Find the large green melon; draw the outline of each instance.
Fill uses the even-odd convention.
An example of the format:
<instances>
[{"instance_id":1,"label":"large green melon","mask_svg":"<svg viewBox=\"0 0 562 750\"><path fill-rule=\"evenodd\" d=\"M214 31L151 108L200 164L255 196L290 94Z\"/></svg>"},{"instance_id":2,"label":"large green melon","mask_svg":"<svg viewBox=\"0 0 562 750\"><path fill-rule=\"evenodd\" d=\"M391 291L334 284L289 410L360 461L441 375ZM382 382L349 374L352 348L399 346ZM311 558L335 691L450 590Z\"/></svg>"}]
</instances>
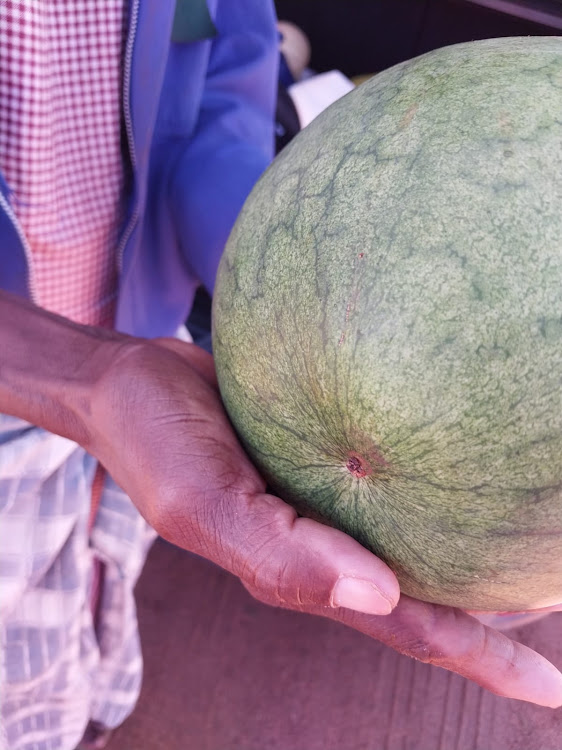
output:
<instances>
[{"instance_id":1,"label":"large green melon","mask_svg":"<svg viewBox=\"0 0 562 750\"><path fill-rule=\"evenodd\" d=\"M472 609L514 611L562 603L562 38L493 39L444 48L387 70L331 106L282 152L251 194L232 233L220 267L214 302L214 348L221 390L228 412L247 450L276 492L303 512L342 529L389 563L407 594L426 600Z\"/></svg>"}]
</instances>

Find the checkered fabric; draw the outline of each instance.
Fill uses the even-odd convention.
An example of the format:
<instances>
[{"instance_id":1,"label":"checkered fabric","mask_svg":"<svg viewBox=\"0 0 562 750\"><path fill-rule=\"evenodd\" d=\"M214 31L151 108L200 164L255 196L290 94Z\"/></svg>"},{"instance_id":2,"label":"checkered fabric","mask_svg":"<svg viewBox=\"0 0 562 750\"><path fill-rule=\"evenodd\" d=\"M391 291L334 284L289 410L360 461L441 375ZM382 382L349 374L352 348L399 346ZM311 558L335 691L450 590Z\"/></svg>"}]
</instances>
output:
<instances>
[{"instance_id":1,"label":"checkered fabric","mask_svg":"<svg viewBox=\"0 0 562 750\"><path fill-rule=\"evenodd\" d=\"M106 477L91 534L88 530L95 460L73 443L14 418L0 415L0 750L74 750L90 718L110 727L119 725L132 710L138 695L142 671L133 590L154 534L122 491ZM128 0L0 0L0 168L11 191L10 200L32 255L32 291L39 304L81 323L111 325L116 287L116 250L121 232L128 175L122 152L122 79ZM104 564L104 583L94 625L90 603L97 560Z\"/></svg>"},{"instance_id":2,"label":"checkered fabric","mask_svg":"<svg viewBox=\"0 0 562 750\"><path fill-rule=\"evenodd\" d=\"M8 416L0 416L0 750L74 750L90 718L108 727L118 726L133 710L140 688L142 667L133 590L154 534L124 492L106 477L92 534L88 535L89 502L96 461L70 441ZM96 558L104 563L105 574L95 628L90 605L93 565Z\"/></svg>"},{"instance_id":3,"label":"checkered fabric","mask_svg":"<svg viewBox=\"0 0 562 750\"><path fill-rule=\"evenodd\" d=\"M33 260L32 278L37 303L76 321L88 324L111 324L116 287L116 249L123 218L126 174L122 154L122 65L126 26L125 1L117 0L2 0L0 7L0 167L11 192L11 204L31 248Z\"/></svg>"}]
</instances>

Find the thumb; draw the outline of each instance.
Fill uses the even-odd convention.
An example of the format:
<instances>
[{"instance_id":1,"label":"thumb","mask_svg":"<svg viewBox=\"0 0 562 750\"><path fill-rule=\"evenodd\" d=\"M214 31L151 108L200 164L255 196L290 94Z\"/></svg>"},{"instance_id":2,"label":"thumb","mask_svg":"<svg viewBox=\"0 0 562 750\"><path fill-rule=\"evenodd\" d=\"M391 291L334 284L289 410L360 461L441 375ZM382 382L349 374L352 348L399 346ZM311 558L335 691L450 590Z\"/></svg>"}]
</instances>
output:
<instances>
[{"instance_id":1,"label":"thumb","mask_svg":"<svg viewBox=\"0 0 562 750\"><path fill-rule=\"evenodd\" d=\"M242 521L239 531L233 523L219 531L223 553L229 548L228 559L221 555L217 562L235 573L254 597L271 605L304 610L320 607L333 608L341 607L368 614L381 615L389 614L398 602L400 594L398 581L387 565L345 533L311 519L298 517L294 509L275 496L263 494L255 497L248 508L235 514Z\"/></svg>"}]
</instances>

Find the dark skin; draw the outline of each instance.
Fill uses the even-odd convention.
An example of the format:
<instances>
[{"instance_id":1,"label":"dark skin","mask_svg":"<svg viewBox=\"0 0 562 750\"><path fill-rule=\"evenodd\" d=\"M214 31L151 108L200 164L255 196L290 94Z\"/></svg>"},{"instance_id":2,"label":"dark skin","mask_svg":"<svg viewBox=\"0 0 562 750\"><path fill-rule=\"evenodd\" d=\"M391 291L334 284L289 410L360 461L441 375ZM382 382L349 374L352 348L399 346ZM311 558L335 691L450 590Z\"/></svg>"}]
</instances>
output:
<instances>
[{"instance_id":1,"label":"dark skin","mask_svg":"<svg viewBox=\"0 0 562 750\"><path fill-rule=\"evenodd\" d=\"M454 671L498 694L551 707L562 705L562 674L538 653L483 625L464 612L400 596L397 579L384 563L342 532L297 515L289 505L266 492L265 484L239 444L222 406L211 356L198 347L168 338L149 342L98 329L78 326L0 292L0 337L3 354L0 369L0 409L76 441L100 461L161 536L214 562L233 573L257 599L272 605L328 617L354 628L409 656ZM351 586L339 585L343 579L351 579Z\"/></svg>"}]
</instances>

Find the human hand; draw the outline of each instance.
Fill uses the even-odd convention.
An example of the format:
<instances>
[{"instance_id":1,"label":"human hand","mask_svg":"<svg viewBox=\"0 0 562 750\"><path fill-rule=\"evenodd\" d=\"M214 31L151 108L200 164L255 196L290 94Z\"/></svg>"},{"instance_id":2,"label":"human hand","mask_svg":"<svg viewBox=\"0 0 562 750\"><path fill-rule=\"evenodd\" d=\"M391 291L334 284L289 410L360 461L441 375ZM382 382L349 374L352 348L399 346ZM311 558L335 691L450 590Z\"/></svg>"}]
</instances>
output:
<instances>
[{"instance_id":1,"label":"human hand","mask_svg":"<svg viewBox=\"0 0 562 750\"><path fill-rule=\"evenodd\" d=\"M339 531L298 515L293 508L266 492L265 483L247 457L234 434L221 403L211 357L196 346L169 339L152 342L130 342L119 346L115 357L94 388L85 420L89 430L85 445L100 460L161 536L214 562L235 574L257 599L272 605L329 617L354 628L411 657L454 671L500 695L554 707L562 704L562 674L542 656L460 611L399 596L398 582L390 569L353 539Z\"/></svg>"}]
</instances>

